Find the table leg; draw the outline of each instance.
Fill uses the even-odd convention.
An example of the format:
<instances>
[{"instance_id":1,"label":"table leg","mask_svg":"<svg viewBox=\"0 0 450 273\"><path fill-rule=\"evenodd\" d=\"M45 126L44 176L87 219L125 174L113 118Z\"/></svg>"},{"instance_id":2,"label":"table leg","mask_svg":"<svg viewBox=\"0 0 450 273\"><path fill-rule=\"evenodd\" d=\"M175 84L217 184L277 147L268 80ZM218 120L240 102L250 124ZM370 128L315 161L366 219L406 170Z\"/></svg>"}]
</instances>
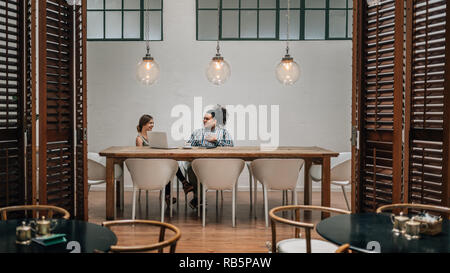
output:
<instances>
[{"instance_id":1,"label":"table leg","mask_svg":"<svg viewBox=\"0 0 450 273\"><path fill-rule=\"evenodd\" d=\"M330 202L330 197L331 193L330 192L331 188L330 184L330 168L331 170L330 163L330 157L324 157L322 160L322 182L321 189L322 187L321 194L321 205L325 207L330 207L331 203ZM330 213L324 212L322 212L322 219L326 218L330 216Z\"/></svg>"},{"instance_id":2,"label":"table leg","mask_svg":"<svg viewBox=\"0 0 450 273\"><path fill-rule=\"evenodd\" d=\"M109 220L114 220L115 218L115 196L114 187L115 183L114 172L114 159L112 158L107 158L106 163L106 219Z\"/></svg>"},{"instance_id":3,"label":"table leg","mask_svg":"<svg viewBox=\"0 0 450 273\"><path fill-rule=\"evenodd\" d=\"M312 164L312 161L309 159L305 159L304 170L304 205L311 205L311 181L309 173L310 172L310 168Z\"/></svg>"}]
</instances>

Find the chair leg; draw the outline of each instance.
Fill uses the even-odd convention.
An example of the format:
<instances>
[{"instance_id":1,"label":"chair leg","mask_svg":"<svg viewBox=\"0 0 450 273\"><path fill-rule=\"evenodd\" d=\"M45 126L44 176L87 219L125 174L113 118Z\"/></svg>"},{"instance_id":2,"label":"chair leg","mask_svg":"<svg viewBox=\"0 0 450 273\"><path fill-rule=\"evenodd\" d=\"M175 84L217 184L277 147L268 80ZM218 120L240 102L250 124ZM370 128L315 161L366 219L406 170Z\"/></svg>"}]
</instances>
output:
<instances>
[{"instance_id":1,"label":"chair leg","mask_svg":"<svg viewBox=\"0 0 450 273\"><path fill-rule=\"evenodd\" d=\"M282 190L282 206L286 205L285 198L285 190Z\"/></svg>"},{"instance_id":2,"label":"chair leg","mask_svg":"<svg viewBox=\"0 0 450 273\"><path fill-rule=\"evenodd\" d=\"M249 172L249 186L250 202L250 210L252 209L253 205L253 198L252 187L253 189L252 184L252 175L250 171Z\"/></svg>"},{"instance_id":3,"label":"chair leg","mask_svg":"<svg viewBox=\"0 0 450 273\"><path fill-rule=\"evenodd\" d=\"M197 200L197 210L198 216L199 218L201 213L200 210L200 199L202 198L201 194L200 194L202 190L200 181L199 180L198 178L197 181L197 189L198 193Z\"/></svg>"},{"instance_id":4,"label":"chair leg","mask_svg":"<svg viewBox=\"0 0 450 273\"><path fill-rule=\"evenodd\" d=\"M202 198L203 202L202 212L203 210L202 215L203 213L202 218L202 224L204 228L206 223L205 224L206 219L205 214L206 216L206 189L204 186L202 190L202 196L203 194ZM198 209L199 211L201 210L199 209Z\"/></svg>"},{"instance_id":5,"label":"chair leg","mask_svg":"<svg viewBox=\"0 0 450 273\"><path fill-rule=\"evenodd\" d=\"M254 212L255 217L256 219L256 215L257 199L257 182L256 178L253 178L254 186Z\"/></svg>"},{"instance_id":6,"label":"chair leg","mask_svg":"<svg viewBox=\"0 0 450 273\"><path fill-rule=\"evenodd\" d=\"M298 205L298 198L296 189L294 189L292 195L293 193L292 200L292 201L294 205Z\"/></svg>"},{"instance_id":7,"label":"chair leg","mask_svg":"<svg viewBox=\"0 0 450 273\"><path fill-rule=\"evenodd\" d=\"M141 189L139 189L138 200L139 203L141 200Z\"/></svg>"},{"instance_id":8,"label":"chair leg","mask_svg":"<svg viewBox=\"0 0 450 273\"><path fill-rule=\"evenodd\" d=\"M263 189L264 203L265 222L267 228L269 226L268 221L268 201L267 192L267 188L263 183L262 185Z\"/></svg>"},{"instance_id":9,"label":"chair leg","mask_svg":"<svg viewBox=\"0 0 450 273\"><path fill-rule=\"evenodd\" d=\"M350 206L346 195L345 188L344 186L341 186L344 197L346 204L347 208L350 212L350 209L351 211Z\"/></svg>"},{"instance_id":10,"label":"chair leg","mask_svg":"<svg viewBox=\"0 0 450 273\"><path fill-rule=\"evenodd\" d=\"M233 186L232 191L232 226L235 227L236 217L235 218L236 210L235 212L236 208L236 186Z\"/></svg>"},{"instance_id":11,"label":"chair leg","mask_svg":"<svg viewBox=\"0 0 450 273\"><path fill-rule=\"evenodd\" d=\"M123 173L120 179L121 179L121 209L123 212L124 208L124 176Z\"/></svg>"},{"instance_id":12,"label":"chair leg","mask_svg":"<svg viewBox=\"0 0 450 273\"><path fill-rule=\"evenodd\" d=\"M135 220L136 203L136 196L137 190L134 186L133 189L133 197L132 212L132 220Z\"/></svg>"},{"instance_id":13,"label":"chair leg","mask_svg":"<svg viewBox=\"0 0 450 273\"><path fill-rule=\"evenodd\" d=\"M173 189L173 185L170 181L169 183L170 187L169 200L169 211L170 209L169 214L170 218L174 217L173 216L173 206L172 197ZM175 175L173 180L172 178L172 181L178 181L175 179L177 179ZM178 186L178 183L177 184Z\"/></svg>"},{"instance_id":14,"label":"chair leg","mask_svg":"<svg viewBox=\"0 0 450 273\"><path fill-rule=\"evenodd\" d=\"M165 187L163 187L163 189L161 191L161 199L160 197L161 203L161 222L164 222L164 217L165 201Z\"/></svg>"},{"instance_id":15,"label":"chair leg","mask_svg":"<svg viewBox=\"0 0 450 273\"><path fill-rule=\"evenodd\" d=\"M179 207L179 199L180 201L179 194L179 185L181 182L176 176L175 177L174 181L178 181L176 182L177 196L177 211Z\"/></svg>"}]
</instances>

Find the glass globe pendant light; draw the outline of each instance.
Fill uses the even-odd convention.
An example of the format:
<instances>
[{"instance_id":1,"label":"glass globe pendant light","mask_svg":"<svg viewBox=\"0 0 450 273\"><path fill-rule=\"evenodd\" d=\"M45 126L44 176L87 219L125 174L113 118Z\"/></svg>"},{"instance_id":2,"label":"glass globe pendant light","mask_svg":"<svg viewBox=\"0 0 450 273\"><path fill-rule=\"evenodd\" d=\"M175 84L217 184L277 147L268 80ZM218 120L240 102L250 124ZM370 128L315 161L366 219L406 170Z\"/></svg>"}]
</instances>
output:
<instances>
[{"instance_id":1,"label":"glass globe pendant light","mask_svg":"<svg viewBox=\"0 0 450 273\"><path fill-rule=\"evenodd\" d=\"M300 70L299 66L289 54L289 37L290 15L290 0L288 0L287 17L287 32L286 49L286 53L279 64L277 66L275 72L277 78L279 82L286 86L295 84L298 80L300 76Z\"/></svg>"},{"instance_id":2,"label":"glass globe pendant light","mask_svg":"<svg viewBox=\"0 0 450 273\"><path fill-rule=\"evenodd\" d=\"M159 79L160 69L158 64L150 54L150 37L149 33L150 29L150 20L149 15L150 13L148 9L150 4L148 0L147 3L146 17L147 23L147 31L145 32L146 38L146 54L139 63L136 72L137 80L143 84L148 86L153 84Z\"/></svg>"},{"instance_id":3,"label":"glass globe pendant light","mask_svg":"<svg viewBox=\"0 0 450 273\"><path fill-rule=\"evenodd\" d=\"M220 52L219 36L220 30L219 20L220 16L220 1L218 1L218 14L217 18L218 34L217 40L216 55L213 57L206 70L206 76L209 81L214 84L219 86L226 82L230 78L231 72L231 68L229 64L224 59L221 55Z\"/></svg>"}]
</instances>

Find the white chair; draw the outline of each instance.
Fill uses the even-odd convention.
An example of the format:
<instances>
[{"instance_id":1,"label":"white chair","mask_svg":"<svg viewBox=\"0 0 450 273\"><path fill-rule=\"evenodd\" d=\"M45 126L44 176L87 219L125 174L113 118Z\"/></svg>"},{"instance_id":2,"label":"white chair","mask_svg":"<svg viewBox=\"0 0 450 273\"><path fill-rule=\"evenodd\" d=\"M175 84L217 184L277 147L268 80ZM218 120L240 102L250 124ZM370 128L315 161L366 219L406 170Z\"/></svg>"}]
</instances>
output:
<instances>
[{"instance_id":1,"label":"white chair","mask_svg":"<svg viewBox=\"0 0 450 273\"><path fill-rule=\"evenodd\" d=\"M133 183L133 196L132 217L133 221L135 219L136 203L136 197L137 191L141 189L146 191L157 190L161 191L160 201L161 199L161 222L164 222L165 188L166 184L172 179L176 179L175 175L178 168L178 164L177 161L170 159L127 159L125 162L131 176ZM169 202L170 210L170 217L172 217L172 202ZM171 191L169 200L172 200L172 191Z\"/></svg>"},{"instance_id":2,"label":"white chair","mask_svg":"<svg viewBox=\"0 0 450 273\"><path fill-rule=\"evenodd\" d=\"M290 190L292 193L292 200L294 205L297 205L297 196L296 187L300 169L301 169L305 161L301 159L256 159L251 163L252 173L255 179L261 182L263 187L265 217L266 228L268 226L268 202L267 191L268 189L277 190Z\"/></svg>"},{"instance_id":3,"label":"white chair","mask_svg":"<svg viewBox=\"0 0 450 273\"><path fill-rule=\"evenodd\" d=\"M91 186L101 184L106 182L106 158L99 155L98 153L88 152L88 191L90 191ZM116 164L114 167L114 172L115 180L119 182L120 191L121 193L119 197L120 208L123 208L124 200L124 189L123 172L120 166Z\"/></svg>"},{"instance_id":4,"label":"white chair","mask_svg":"<svg viewBox=\"0 0 450 273\"><path fill-rule=\"evenodd\" d=\"M203 215L202 221L203 227L205 226L206 206L206 190L217 190L215 191L232 190L232 225L234 228L236 219L235 215L236 207L236 202L237 182L246 162L240 159L197 159L192 162L193 170L197 177L197 179L202 185Z\"/></svg>"},{"instance_id":5,"label":"white chair","mask_svg":"<svg viewBox=\"0 0 450 273\"><path fill-rule=\"evenodd\" d=\"M344 197L348 211L350 207L345 190L345 186L349 185L351 180L351 152L343 152L345 153L340 153L338 157L332 158L330 163L331 167L330 178L331 184L336 185L341 187ZM320 182L322 178L322 170L321 165L313 164L310 169L310 176L313 182Z\"/></svg>"}]
</instances>

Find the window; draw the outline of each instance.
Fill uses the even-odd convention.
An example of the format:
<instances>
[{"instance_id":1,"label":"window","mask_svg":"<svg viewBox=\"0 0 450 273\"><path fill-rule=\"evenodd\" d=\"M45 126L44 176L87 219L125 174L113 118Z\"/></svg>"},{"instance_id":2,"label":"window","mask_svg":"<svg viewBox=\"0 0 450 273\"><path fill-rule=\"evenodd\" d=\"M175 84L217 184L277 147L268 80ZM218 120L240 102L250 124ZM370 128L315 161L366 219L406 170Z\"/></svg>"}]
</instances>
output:
<instances>
[{"instance_id":1,"label":"window","mask_svg":"<svg viewBox=\"0 0 450 273\"><path fill-rule=\"evenodd\" d=\"M287 40L287 12L288 0L196 0L197 9L197 40L216 40L219 32L220 40ZM339 40L352 38L352 0L290 0L289 40ZM220 25L217 29L217 8L218 2L221 6L221 12L219 20Z\"/></svg>"},{"instance_id":2,"label":"window","mask_svg":"<svg viewBox=\"0 0 450 273\"><path fill-rule=\"evenodd\" d=\"M150 14L150 31L149 29L150 40L163 40L162 27L162 22L163 18L162 13L163 0L150 0L147 8L147 0L89 0L87 3L87 40L98 40L102 41L109 40L117 41L118 40L134 40L139 41L147 39L147 35L144 33L147 23L145 14L148 7Z\"/></svg>"}]
</instances>

